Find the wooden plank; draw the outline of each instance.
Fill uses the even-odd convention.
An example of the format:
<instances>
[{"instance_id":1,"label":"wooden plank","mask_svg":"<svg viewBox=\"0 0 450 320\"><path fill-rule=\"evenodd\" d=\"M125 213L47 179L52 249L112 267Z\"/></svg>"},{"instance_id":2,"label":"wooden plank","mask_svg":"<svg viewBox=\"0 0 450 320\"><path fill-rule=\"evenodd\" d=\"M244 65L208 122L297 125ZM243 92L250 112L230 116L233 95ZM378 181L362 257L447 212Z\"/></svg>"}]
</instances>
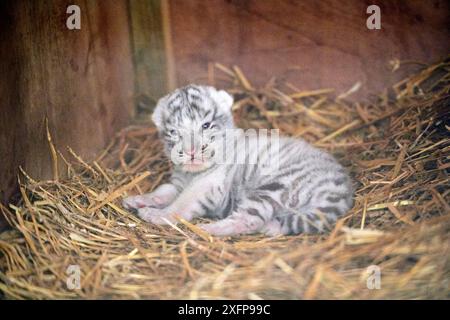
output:
<instances>
[{"instance_id":1,"label":"wooden plank","mask_svg":"<svg viewBox=\"0 0 450 320\"><path fill-rule=\"evenodd\" d=\"M166 63L167 65L166 69L167 75L167 90L172 91L177 88L176 70L176 66L174 57L173 46L173 42L171 34L172 33L171 29L170 10L169 0L161 0L162 15L163 27L163 31L165 46Z\"/></svg>"},{"instance_id":2,"label":"wooden plank","mask_svg":"<svg viewBox=\"0 0 450 320\"><path fill-rule=\"evenodd\" d=\"M151 103L150 108L154 106L158 99L168 92L169 80L167 72L167 68L166 45L164 35L164 24L162 11L163 5L162 0L129 0L129 11L131 31L131 36L135 74L135 86L137 103L140 103L144 98Z\"/></svg>"},{"instance_id":3,"label":"wooden plank","mask_svg":"<svg viewBox=\"0 0 450 320\"><path fill-rule=\"evenodd\" d=\"M322 88L335 88L336 95L345 92L359 81L363 84L360 90L348 97L355 100L364 99L371 93L378 93L404 75L403 70L393 75L388 62L394 58L430 62L446 56L450 50L449 36L450 1L438 0L432 2L417 0L401 0L395 1L325 0L321 1L311 0L294 1L288 0L233 0L229 1L217 0L170 0L171 26L175 59L177 63L176 74L179 85L195 82L207 83L207 70L209 62L219 62L229 66L238 65L253 84L261 85L274 76L288 80L302 89L311 90ZM382 30L368 30L366 26L366 8L371 4L378 4L381 9Z\"/></svg>"},{"instance_id":4,"label":"wooden plank","mask_svg":"<svg viewBox=\"0 0 450 320\"><path fill-rule=\"evenodd\" d=\"M129 38L127 0L108 1L94 0L76 1L81 9L81 30L70 31L66 27L66 7L74 2L66 0L26 1L6 0L0 3L0 71L2 77L0 84L0 153L2 157L0 164L0 189L2 202L6 202L16 188L19 164L35 179L52 179L51 157L46 135L45 118L48 118L49 129L57 149L65 152L68 145L85 159L90 159L108 143L117 130L127 124L132 114L133 106L133 69Z\"/></svg>"}]
</instances>

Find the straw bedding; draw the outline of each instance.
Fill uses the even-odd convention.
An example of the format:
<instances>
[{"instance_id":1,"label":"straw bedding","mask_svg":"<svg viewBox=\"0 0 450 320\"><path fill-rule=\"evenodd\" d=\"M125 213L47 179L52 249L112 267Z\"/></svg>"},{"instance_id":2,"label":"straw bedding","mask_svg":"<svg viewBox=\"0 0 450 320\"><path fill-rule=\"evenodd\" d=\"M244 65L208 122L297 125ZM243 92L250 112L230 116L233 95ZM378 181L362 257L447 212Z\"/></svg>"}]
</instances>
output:
<instances>
[{"instance_id":1,"label":"straw bedding","mask_svg":"<svg viewBox=\"0 0 450 320\"><path fill-rule=\"evenodd\" d=\"M22 171L19 202L0 208L12 228L0 235L0 291L4 298L16 299L95 298L189 298L275 299L424 298L449 298L450 260L450 198L449 183L450 161L449 117L450 59L432 65L417 65L415 73L371 101L352 104L345 99L356 87L331 99L331 90L302 91L290 84L271 80L264 86L255 89L237 66L230 69L218 64L209 70L209 81L219 86L227 86L237 99L234 108L236 121L241 127L278 128L285 134L299 136L333 153L350 171L356 187L355 206L336 226L330 234L289 236L269 238L258 235L219 239L203 233L194 225L182 220L178 225L159 227L142 222L119 205L124 195L150 191L168 177L170 165L163 155L154 127L139 124L123 129L95 161L86 162L71 150L65 158L54 147L49 133L49 146L53 158L54 180L37 182ZM66 283L69 265L78 265L81 272L80 289L70 290ZM380 289L369 289L367 280L374 264L381 273ZM58 178L63 169L67 178Z\"/></svg>"}]
</instances>

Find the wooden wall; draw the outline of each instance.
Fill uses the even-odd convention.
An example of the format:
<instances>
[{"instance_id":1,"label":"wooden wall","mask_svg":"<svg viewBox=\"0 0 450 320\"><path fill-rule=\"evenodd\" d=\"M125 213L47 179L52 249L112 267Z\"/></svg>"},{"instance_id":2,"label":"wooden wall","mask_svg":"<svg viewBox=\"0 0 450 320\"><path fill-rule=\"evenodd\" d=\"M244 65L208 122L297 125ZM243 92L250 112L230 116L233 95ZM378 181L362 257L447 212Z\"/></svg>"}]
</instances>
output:
<instances>
[{"instance_id":1,"label":"wooden wall","mask_svg":"<svg viewBox=\"0 0 450 320\"><path fill-rule=\"evenodd\" d=\"M46 139L45 120L46 116L56 146L64 152L68 145L85 158L93 157L110 139L118 129L127 124L133 112L134 81L128 19L128 0L105 1L83 0L43 0L37 1L15 0L3 0L0 4L0 87L0 180L1 200L5 201L15 189L19 164L33 177L43 179L50 178L52 174L49 147ZM70 31L66 27L66 9L69 4L78 4L81 9L81 30Z\"/></svg>"},{"instance_id":2,"label":"wooden wall","mask_svg":"<svg viewBox=\"0 0 450 320\"><path fill-rule=\"evenodd\" d=\"M363 86L352 98L363 99L370 93L377 93L394 81L388 64L391 59L402 59L430 62L450 53L450 2L443 0L398 0L394 1L368 0L296 0L170 0L170 15L177 85L205 81L208 62L220 62L227 65L237 64L250 79L260 84L269 80L272 76L283 77L303 89L336 88L338 92L346 91L360 80ZM366 8L371 4L378 4L381 9L382 30L367 30L366 25Z\"/></svg>"}]
</instances>

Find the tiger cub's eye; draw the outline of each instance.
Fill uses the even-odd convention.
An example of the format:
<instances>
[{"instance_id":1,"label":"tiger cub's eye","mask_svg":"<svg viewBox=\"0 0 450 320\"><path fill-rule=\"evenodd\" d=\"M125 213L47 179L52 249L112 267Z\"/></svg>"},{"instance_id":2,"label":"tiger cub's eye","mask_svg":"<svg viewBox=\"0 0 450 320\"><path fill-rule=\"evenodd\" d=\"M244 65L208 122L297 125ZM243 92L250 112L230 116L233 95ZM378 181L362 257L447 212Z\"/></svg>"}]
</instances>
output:
<instances>
[{"instance_id":1,"label":"tiger cub's eye","mask_svg":"<svg viewBox=\"0 0 450 320\"><path fill-rule=\"evenodd\" d=\"M210 127L210 123L208 122L207 122L202 125L202 129L208 129Z\"/></svg>"}]
</instances>

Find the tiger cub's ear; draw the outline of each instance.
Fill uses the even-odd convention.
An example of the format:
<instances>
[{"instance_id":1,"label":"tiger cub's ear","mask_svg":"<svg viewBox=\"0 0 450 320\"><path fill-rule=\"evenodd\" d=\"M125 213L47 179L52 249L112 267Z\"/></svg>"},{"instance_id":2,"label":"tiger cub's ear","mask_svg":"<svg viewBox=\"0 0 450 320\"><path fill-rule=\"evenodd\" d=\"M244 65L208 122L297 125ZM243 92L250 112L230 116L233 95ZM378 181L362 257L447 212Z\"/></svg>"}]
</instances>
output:
<instances>
[{"instance_id":1,"label":"tiger cub's ear","mask_svg":"<svg viewBox=\"0 0 450 320\"><path fill-rule=\"evenodd\" d=\"M215 100L221 109L222 110L226 112L230 112L234 101L233 97L230 94L223 90L218 90L213 87L208 87L209 93L211 97Z\"/></svg>"},{"instance_id":2,"label":"tiger cub's ear","mask_svg":"<svg viewBox=\"0 0 450 320\"><path fill-rule=\"evenodd\" d=\"M161 128L163 120L163 115L162 117L163 111L167 105L168 95L159 99L159 100L155 108L151 117L151 118L153 122L156 126L157 128Z\"/></svg>"}]
</instances>

